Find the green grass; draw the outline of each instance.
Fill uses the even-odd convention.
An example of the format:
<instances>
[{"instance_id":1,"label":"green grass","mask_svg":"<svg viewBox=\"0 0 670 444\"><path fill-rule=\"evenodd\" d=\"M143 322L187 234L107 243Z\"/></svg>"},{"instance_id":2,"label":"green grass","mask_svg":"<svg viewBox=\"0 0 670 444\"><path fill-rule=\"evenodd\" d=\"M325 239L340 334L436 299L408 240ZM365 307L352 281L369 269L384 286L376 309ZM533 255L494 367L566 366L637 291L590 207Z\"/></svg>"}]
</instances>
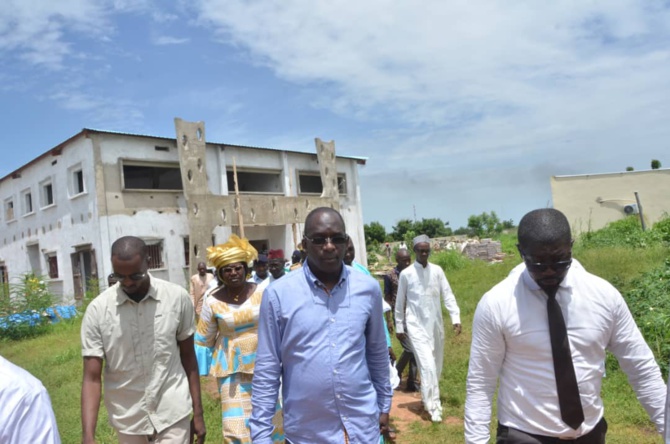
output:
<instances>
[{"instance_id":1,"label":"green grass","mask_svg":"<svg viewBox=\"0 0 670 444\"><path fill-rule=\"evenodd\" d=\"M446 420L443 424L416 421L398 438L397 443L422 444L429 442L463 443L463 415L472 321L475 308L482 295L507 275L512 268L520 262L519 256L511 256L501 264L489 264L473 260L462 266L461 262L452 258L446 261L454 267L446 273L461 308L463 332L457 337L452 334L448 313L444 313L446 337L444 369L440 383L441 394ZM80 393L82 370L82 361L79 350L79 319L60 323L52 327L51 332L41 337L19 341L0 341L0 354L26 369L43 381L51 396L63 441L67 444L80 442L81 429L80 418ZM662 443L632 391L624 375L613 360L609 358L607 373L603 386L603 395L606 417L609 423L608 444L645 444ZM670 251L663 247L656 247L632 249L613 246L598 248L575 248L575 255L589 271L611 281L621 290L629 290L633 279L662 263ZM203 393L206 423L208 430L208 442L221 442L221 419L218 398ZM106 410L101 406L97 432L98 444L115 443L112 429L107 425ZM398 357L401 349L394 338L394 347ZM491 421L495 425L495 415Z\"/></svg>"},{"instance_id":2,"label":"green grass","mask_svg":"<svg viewBox=\"0 0 670 444\"><path fill-rule=\"evenodd\" d=\"M479 299L494 285L505 277L513 267L521 262L518 256L511 255L501 264L489 264L474 260L469 266L447 271L447 276L460 306L463 331L460 336L453 336L448 313L444 311L446 337L444 367L440 383L440 389L444 415L447 419L445 423L437 425L422 421L412 422L408 431L398 438L398 443L421 444L428 442L463 443L463 413L465 401L465 386L470 348L472 319ZM614 359L609 357L607 375L604 381L602 394L605 406L605 416L609 424L607 444L651 444L663 442L633 393L625 375L618 368ZM628 289L632 280L641 274L661 264L670 252L667 247L654 247L636 250L619 247L575 249L575 257L591 272L616 283L618 289ZM495 437L495 405L492 420L492 437ZM401 349L394 339L394 350L398 353Z\"/></svg>"},{"instance_id":3,"label":"green grass","mask_svg":"<svg viewBox=\"0 0 670 444\"><path fill-rule=\"evenodd\" d=\"M25 369L42 381L49 393L63 443L70 444L81 442L80 396L83 367L79 335L81 318L61 322L53 326L48 334L36 338L19 341L0 341L0 355ZM203 404L210 442L221 442L221 421L220 404L217 398L203 393ZM98 444L113 444L118 443L113 429L109 426L105 407L103 403L99 411L96 439Z\"/></svg>"}]
</instances>

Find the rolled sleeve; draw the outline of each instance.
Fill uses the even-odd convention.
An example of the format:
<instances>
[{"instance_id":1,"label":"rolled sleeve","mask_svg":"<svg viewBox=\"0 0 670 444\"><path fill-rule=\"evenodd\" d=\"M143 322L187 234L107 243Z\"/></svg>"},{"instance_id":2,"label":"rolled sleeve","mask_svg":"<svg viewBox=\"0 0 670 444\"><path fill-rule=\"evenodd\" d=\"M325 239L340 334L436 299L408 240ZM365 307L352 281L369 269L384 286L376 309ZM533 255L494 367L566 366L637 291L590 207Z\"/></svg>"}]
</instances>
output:
<instances>
[{"instance_id":1,"label":"rolled sleeve","mask_svg":"<svg viewBox=\"0 0 670 444\"><path fill-rule=\"evenodd\" d=\"M177 340L182 341L195 334L195 310L188 293L184 289L180 295L179 300L181 305L179 327L177 331Z\"/></svg>"},{"instance_id":2,"label":"rolled sleeve","mask_svg":"<svg viewBox=\"0 0 670 444\"><path fill-rule=\"evenodd\" d=\"M95 299L87 308L82 321L81 332L80 330L83 357L91 357L104 358L104 353L103 340L100 325L101 308Z\"/></svg>"}]
</instances>

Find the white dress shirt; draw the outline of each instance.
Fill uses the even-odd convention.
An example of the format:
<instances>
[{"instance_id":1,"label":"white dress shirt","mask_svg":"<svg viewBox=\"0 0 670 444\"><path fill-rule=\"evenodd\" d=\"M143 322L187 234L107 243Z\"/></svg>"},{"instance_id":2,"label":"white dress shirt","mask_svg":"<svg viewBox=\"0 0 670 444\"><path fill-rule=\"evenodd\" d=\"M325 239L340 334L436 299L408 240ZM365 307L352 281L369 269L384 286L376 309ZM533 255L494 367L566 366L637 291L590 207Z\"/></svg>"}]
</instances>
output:
<instances>
[{"instance_id":1,"label":"white dress shirt","mask_svg":"<svg viewBox=\"0 0 670 444\"><path fill-rule=\"evenodd\" d=\"M26 443L57 444L61 443L55 417L47 391L39 380L26 371L0 356L0 443Z\"/></svg>"},{"instance_id":2,"label":"white dress shirt","mask_svg":"<svg viewBox=\"0 0 670 444\"><path fill-rule=\"evenodd\" d=\"M488 444L493 395L499 378L498 419L501 424L533 434L564 438L578 437L591 431L603 416L603 404L600 396L606 350L614 354L636 393L638 399L659 431L663 433L666 388L653 354L639 331L624 300L618 291L606 281L588 272L574 259L574 264L561 284L556 297L565 319L585 420L576 431L561 421L557 394L547 314L547 297L525 269L516 269L504 280L484 295L477 307L474 318L465 410L465 437L468 444Z\"/></svg>"}]
</instances>

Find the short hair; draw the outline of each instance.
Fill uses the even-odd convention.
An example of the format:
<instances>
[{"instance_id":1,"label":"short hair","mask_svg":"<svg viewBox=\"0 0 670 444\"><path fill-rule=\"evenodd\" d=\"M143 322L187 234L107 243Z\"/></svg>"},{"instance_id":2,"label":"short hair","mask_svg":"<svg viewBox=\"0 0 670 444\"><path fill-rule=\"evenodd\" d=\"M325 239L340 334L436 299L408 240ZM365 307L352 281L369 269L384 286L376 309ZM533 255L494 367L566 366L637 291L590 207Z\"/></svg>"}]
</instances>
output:
<instances>
[{"instance_id":1,"label":"short hair","mask_svg":"<svg viewBox=\"0 0 670 444\"><path fill-rule=\"evenodd\" d=\"M304 223L304 235L311 231L311 226L314 222L315 218L323 214L327 214L328 213L336 215L342 223L343 231L346 232L346 228L344 220L341 214L336 210L332 208L328 207L318 207L310 212L307 216Z\"/></svg>"},{"instance_id":2,"label":"short hair","mask_svg":"<svg viewBox=\"0 0 670 444\"><path fill-rule=\"evenodd\" d=\"M534 246L544 244L569 243L571 240L571 232L569 223L565 215L561 212L552 208L544 208L531 211L523 216L519 224L518 231L518 241L520 246Z\"/></svg>"},{"instance_id":3,"label":"short hair","mask_svg":"<svg viewBox=\"0 0 670 444\"><path fill-rule=\"evenodd\" d=\"M396 259L399 254L404 254L402 253L412 256L407 248L400 248L396 251L395 255Z\"/></svg>"},{"instance_id":4,"label":"short hair","mask_svg":"<svg viewBox=\"0 0 670 444\"><path fill-rule=\"evenodd\" d=\"M146 259L148 251L145 242L140 238L133 236L125 236L118 239L112 244L111 251L111 256L116 257L121 260L130 260L139 254L142 259Z\"/></svg>"}]
</instances>

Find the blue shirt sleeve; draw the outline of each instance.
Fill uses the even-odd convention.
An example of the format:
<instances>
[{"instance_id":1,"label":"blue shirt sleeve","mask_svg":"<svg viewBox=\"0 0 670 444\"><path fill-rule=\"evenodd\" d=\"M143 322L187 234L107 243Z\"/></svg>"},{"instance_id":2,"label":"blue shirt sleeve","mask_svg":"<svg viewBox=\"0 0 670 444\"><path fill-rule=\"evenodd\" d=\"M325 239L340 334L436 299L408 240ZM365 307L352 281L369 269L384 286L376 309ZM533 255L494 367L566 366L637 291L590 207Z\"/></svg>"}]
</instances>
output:
<instances>
[{"instance_id":1,"label":"blue shirt sleeve","mask_svg":"<svg viewBox=\"0 0 670 444\"><path fill-rule=\"evenodd\" d=\"M372 383L377 394L377 402L380 413L388 413L391 408L392 389L390 384L389 359L388 348L384 332L388 333L384 323L381 292L377 284L371 298L372 308L371 316L368 321L368 327L366 330L366 355Z\"/></svg>"},{"instance_id":2,"label":"blue shirt sleeve","mask_svg":"<svg viewBox=\"0 0 670 444\"><path fill-rule=\"evenodd\" d=\"M274 427L271 420L275 414L281 375L281 356L280 352L281 332L277 313L272 302L278 303L272 289L266 289L260 307L258 334L258 344L252 389L252 413L249 421L252 439L255 444L273 444L272 435Z\"/></svg>"}]
</instances>

